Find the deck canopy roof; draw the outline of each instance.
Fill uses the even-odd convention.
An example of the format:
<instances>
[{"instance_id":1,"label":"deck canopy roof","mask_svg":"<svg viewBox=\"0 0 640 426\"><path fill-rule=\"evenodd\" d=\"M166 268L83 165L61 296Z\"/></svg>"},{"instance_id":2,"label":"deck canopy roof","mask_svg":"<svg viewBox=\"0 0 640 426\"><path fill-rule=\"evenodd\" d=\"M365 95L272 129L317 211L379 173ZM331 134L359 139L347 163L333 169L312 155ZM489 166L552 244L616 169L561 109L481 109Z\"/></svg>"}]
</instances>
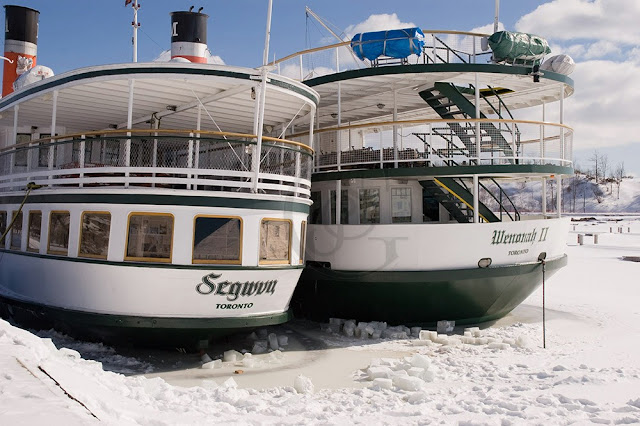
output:
<instances>
[{"instance_id":1,"label":"deck canopy roof","mask_svg":"<svg viewBox=\"0 0 640 426\"><path fill-rule=\"evenodd\" d=\"M133 128L144 129L152 128L157 118L161 129L196 129L199 103L205 107L201 109L201 129L253 134L254 116L260 74L259 70L204 64L180 63L136 63L111 65L83 68L55 76L31 85L0 100L0 126L13 127L15 106L19 104L18 125L50 128L52 121L55 91L57 94L56 127L65 126L67 133L119 128L127 128L130 82L133 81ZM275 132L295 118L308 117L319 101L317 93L303 84L284 77L269 75L265 112L264 127Z\"/></svg>"}]
</instances>

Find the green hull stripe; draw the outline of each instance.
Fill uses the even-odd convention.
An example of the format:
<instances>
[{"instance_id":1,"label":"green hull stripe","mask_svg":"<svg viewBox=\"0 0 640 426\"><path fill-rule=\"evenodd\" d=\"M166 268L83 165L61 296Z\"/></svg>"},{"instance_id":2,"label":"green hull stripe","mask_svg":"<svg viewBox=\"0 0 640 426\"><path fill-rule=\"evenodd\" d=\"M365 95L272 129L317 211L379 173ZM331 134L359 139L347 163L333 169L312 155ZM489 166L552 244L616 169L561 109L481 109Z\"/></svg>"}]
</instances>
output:
<instances>
[{"instance_id":1,"label":"green hull stripe","mask_svg":"<svg viewBox=\"0 0 640 426\"><path fill-rule=\"evenodd\" d=\"M418 325L433 325L440 320L454 320L459 324L471 324L499 318L507 314L530 295L542 283L542 265L537 263L510 266L439 271L336 271L320 268L308 268L304 271L291 303L295 314L324 322L330 317L353 318L362 321L386 321L391 324ZM567 264L567 255L546 262L546 279Z\"/></svg>"},{"instance_id":2,"label":"green hull stripe","mask_svg":"<svg viewBox=\"0 0 640 426\"><path fill-rule=\"evenodd\" d=\"M322 76L304 81L309 87L314 87L329 83L365 77L374 76L397 74L436 73L486 73L519 75L528 76L532 71L532 67L514 66L509 66L494 64L417 64L413 65L401 65L367 68L351 70ZM544 74L541 78L565 83L572 88L575 85L572 79L565 75L545 70Z\"/></svg>"},{"instance_id":3,"label":"green hull stripe","mask_svg":"<svg viewBox=\"0 0 640 426\"><path fill-rule=\"evenodd\" d=\"M25 252L20 252L4 249L0 249L0 253L5 253L20 256L48 259L71 262L107 265L123 267L132 267L155 268L168 269L191 270L253 270L282 269L289 270L302 269L304 265L281 265L251 266L216 264L201 264L185 265L162 263L146 262L123 262L109 261L101 259L83 258L71 257L56 255Z\"/></svg>"},{"instance_id":4,"label":"green hull stripe","mask_svg":"<svg viewBox=\"0 0 640 426\"><path fill-rule=\"evenodd\" d=\"M75 204L106 204L151 205L166 206L175 205L180 206L217 207L251 209L286 211L291 212L309 213L309 205L301 202L278 201L237 198L229 198L198 196L139 194L102 194L98 193L88 194L39 194L35 192L28 197L26 204L49 203L62 204L66 203ZM18 204L22 202L24 195L15 196L0 196L0 204Z\"/></svg>"},{"instance_id":5,"label":"green hull stripe","mask_svg":"<svg viewBox=\"0 0 640 426\"><path fill-rule=\"evenodd\" d=\"M173 74L200 75L226 77L247 80L251 80L251 74L231 71L207 69L205 68L174 68L146 67L134 68L125 66L121 68L97 70L81 72L77 74L60 78L53 78L52 81L46 81L37 87L31 88L20 92L13 96L7 96L5 101L0 101L0 110L1 110L21 99L37 93L45 91L75 81L99 77L138 74ZM302 95L318 105L319 99L312 93L300 87L275 79L270 79L268 83L297 93Z\"/></svg>"},{"instance_id":6,"label":"green hull stripe","mask_svg":"<svg viewBox=\"0 0 640 426\"><path fill-rule=\"evenodd\" d=\"M312 182L331 181L354 178L395 178L418 177L445 176L461 176L478 174L495 176L502 174L533 173L563 175L572 175L574 169L570 167L547 165L478 165L431 167L411 167L372 169L364 169L335 172L337 171L317 172L312 175Z\"/></svg>"}]
</instances>

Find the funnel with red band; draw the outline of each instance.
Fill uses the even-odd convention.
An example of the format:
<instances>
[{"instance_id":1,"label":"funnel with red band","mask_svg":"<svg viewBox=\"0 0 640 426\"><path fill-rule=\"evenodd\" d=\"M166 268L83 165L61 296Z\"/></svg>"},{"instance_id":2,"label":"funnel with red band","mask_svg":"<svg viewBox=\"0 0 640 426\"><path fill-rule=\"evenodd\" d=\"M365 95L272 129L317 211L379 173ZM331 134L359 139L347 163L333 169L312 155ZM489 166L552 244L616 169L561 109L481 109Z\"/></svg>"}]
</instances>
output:
<instances>
[{"instance_id":1,"label":"funnel with red band","mask_svg":"<svg viewBox=\"0 0 640 426\"><path fill-rule=\"evenodd\" d=\"M36 65L38 26L39 11L25 7L20 6L4 5L6 19L4 52L4 56L7 60L4 61L2 95L3 97L13 92L13 83L17 77L23 74Z\"/></svg>"},{"instance_id":2,"label":"funnel with red band","mask_svg":"<svg viewBox=\"0 0 640 426\"><path fill-rule=\"evenodd\" d=\"M208 62L205 55L207 48L207 21L208 15L202 13L186 11L170 12L172 29L171 42L171 58L181 57L187 59L192 62L203 63Z\"/></svg>"}]
</instances>

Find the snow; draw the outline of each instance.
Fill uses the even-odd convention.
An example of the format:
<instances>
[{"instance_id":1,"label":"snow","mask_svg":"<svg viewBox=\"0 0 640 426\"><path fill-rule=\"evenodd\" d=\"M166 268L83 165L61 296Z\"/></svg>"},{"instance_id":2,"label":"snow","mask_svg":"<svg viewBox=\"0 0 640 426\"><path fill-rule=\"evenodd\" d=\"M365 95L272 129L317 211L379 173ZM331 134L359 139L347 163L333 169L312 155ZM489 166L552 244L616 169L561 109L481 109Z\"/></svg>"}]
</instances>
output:
<instances>
[{"instance_id":1,"label":"snow","mask_svg":"<svg viewBox=\"0 0 640 426\"><path fill-rule=\"evenodd\" d=\"M225 341L201 354L167 353L113 349L100 344L79 342L55 332L30 333L0 320L0 424L88 425L97 423L127 425L202 424L300 424L304 423L439 424L619 424L640 423L640 306L639 263L622 260L623 256L640 256L640 219L626 215L573 222L568 242L569 265L547 280L545 287L546 349L542 347L542 291L536 292L504 319L443 334L374 322L361 325L352 321L336 319L326 326L302 320ZM246 355L256 341L265 343L265 353ZM577 234L597 234L598 244L588 237L578 246ZM284 349L268 352L267 341L276 342Z\"/></svg>"}]
</instances>

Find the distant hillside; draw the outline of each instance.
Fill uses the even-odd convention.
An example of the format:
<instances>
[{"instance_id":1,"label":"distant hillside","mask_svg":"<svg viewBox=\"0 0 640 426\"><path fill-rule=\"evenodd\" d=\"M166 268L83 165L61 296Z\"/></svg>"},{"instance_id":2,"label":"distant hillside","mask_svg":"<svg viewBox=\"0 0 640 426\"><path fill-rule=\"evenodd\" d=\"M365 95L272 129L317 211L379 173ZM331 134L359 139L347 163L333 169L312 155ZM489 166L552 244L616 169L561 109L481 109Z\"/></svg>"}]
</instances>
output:
<instances>
[{"instance_id":1,"label":"distant hillside","mask_svg":"<svg viewBox=\"0 0 640 426\"><path fill-rule=\"evenodd\" d=\"M563 179L563 196L562 201L564 213L640 213L640 178L626 177L620 180L619 184L613 179L597 184L593 178L586 175L577 174L570 178ZM521 213L537 213L541 212L540 182L502 184L503 189L519 208ZM555 181L549 181L547 188L547 212L554 212L556 204L556 194ZM488 196L481 194L481 200L492 209L497 208Z\"/></svg>"}]
</instances>

